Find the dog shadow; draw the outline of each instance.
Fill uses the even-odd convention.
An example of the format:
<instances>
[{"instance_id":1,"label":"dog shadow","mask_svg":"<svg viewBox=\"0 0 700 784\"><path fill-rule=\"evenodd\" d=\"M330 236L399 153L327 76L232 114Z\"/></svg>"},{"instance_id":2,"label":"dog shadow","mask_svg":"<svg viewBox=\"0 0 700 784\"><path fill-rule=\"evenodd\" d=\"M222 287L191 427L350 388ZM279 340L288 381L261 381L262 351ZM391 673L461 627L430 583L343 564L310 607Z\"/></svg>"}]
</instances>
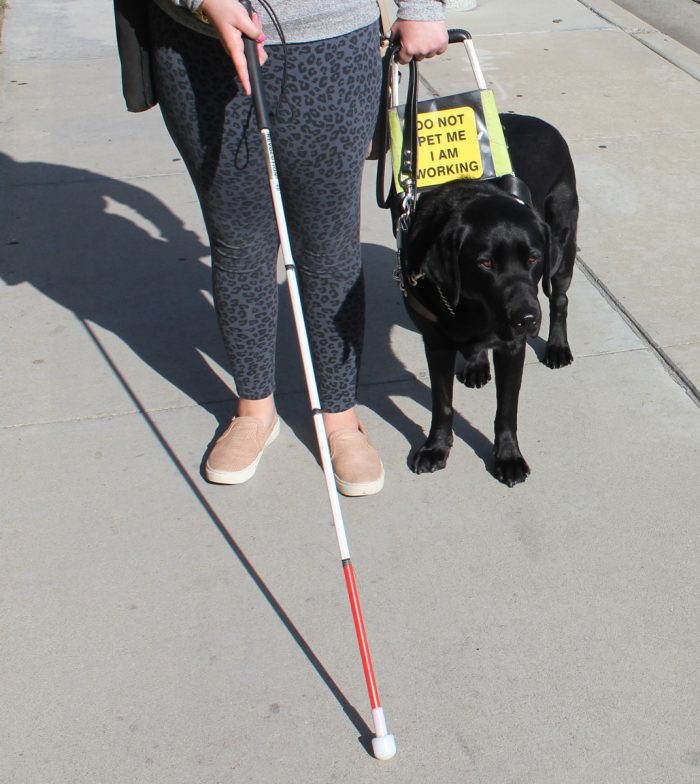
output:
<instances>
[{"instance_id":1,"label":"dog shadow","mask_svg":"<svg viewBox=\"0 0 700 784\"><path fill-rule=\"evenodd\" d=\"M406 312L402 295L394 278L395 250L377 244L363 244L363 256L368 295L365 352L362 375L369 387L360 387L360 400L404 436L410 448L405 462L410 465L413 455L424 443L430 423L432 405L430 385L416 374L427 369L422 339ZM492 468L493 442L467 419L462 412L455 409L453 424L454 436L467 444L490 472ZM416 344L416 367L409 368L398 356L392 345L392 333L397 327L410 333ZM425 410L425 427L408 416L392 397L399 387L403 396L411 399Z\"/></svg>"},{"instance_id":2,"label":"dog shadow","mask_svg":"<svg viewBox=\"0 0 700 784\"><path fill-rule=\"evenodd\" d=\"M410 447L405 460L408 468L415 453L428 436L422 424L413 420L395 400L396 392L416 403L425 411L425 424L429 428L432 405L430 386L416 374L427 368L421 337L405 311L402 295L393 277L395 251L382 245L362 243L363 272L366 292L366 312L365 335L357 401L371 410L403 436ZM285 283L280 283L278 340L276 364L278 380L283 380L284 393L275 397L281 418L320 464L315 433L309 413L309 406L294 328L292 310ZM488 472L492 473L493 442L456 409L453 424L454 436L465 442L482 462ZM416 343L417 366L411 369L400 359L392 344L393 331L398 328L410 332Z\"/></svg>"},{"instance_id":3,"label":"dog shadow","mask_svg":"<svg viewBox=\"0 0 700 784\"><path fill-rule=\"evenodd\" d=\"M528 337L527 342L529 346L535 354L538 360L543 365L546 351L547 343L545 339L538 335L533 337Z\"/></svg>"}]
</instances>

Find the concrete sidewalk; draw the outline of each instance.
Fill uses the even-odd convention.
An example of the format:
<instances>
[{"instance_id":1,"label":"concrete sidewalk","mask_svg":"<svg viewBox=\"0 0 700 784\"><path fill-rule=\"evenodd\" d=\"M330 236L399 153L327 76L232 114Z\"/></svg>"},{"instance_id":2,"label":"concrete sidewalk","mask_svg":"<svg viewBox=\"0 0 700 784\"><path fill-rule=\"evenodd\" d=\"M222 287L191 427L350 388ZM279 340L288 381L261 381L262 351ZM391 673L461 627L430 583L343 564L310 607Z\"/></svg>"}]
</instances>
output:
<instances>
[{"instance_id":1,"label":"concrete sidewalk","mask_svg":"<svg viewBox=\"0 0 700 784\"><path fill-rule=\"evenodd\" d=\"M700 694L698 478L700 351L695 193L700 173L700 58L606 0L483 0L474 12L450 11L450 25L470 28L500 108L541 116L561 128L575 156L581 201L580 263L571 292L570 340L576 359L572 367L552 373L530 351L521 396L520 441L533 475L511 491L490 475L494 390L456 389L456 441L446 471L415 477L405 463L429 423L429 388L420 338L411 327L392 279L394 245L387 217L373 205L373 166L368 164L363 232L369 301L361 412L388 468L386 489L376 497L342 501L382 702L399 747L395 760L381 764L367 754L369 707L291 330L283 327L279 353L279 408L286 426L250 484L235 488L208 486L200 476L201 455L216 429L231 413L230 383L211 305L208 250L196 198L157 111L133 117L122 108L110 4L103 0L15 0L6 13L0 62L0 192L2 307L0 430L1 551L0 781L4 784L214 784L220 782L482 782L486 784L691 783L700 780ZM461 91L470 74L460 49L421 69L426 80L442 93ZM291 322L285 290L281 321Z\"/></svg>"}]
</instances>

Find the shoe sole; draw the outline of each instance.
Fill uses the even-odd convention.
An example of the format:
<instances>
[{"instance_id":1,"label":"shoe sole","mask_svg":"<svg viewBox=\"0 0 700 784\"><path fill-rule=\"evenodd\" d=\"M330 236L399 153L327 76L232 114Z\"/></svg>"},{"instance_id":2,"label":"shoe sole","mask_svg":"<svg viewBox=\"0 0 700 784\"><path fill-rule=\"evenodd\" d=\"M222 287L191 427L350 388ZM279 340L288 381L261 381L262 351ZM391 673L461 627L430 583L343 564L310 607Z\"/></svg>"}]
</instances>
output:
<instances>
[{"instance_id":1,"label":"shoe sole","mask_svg":"<svg viewBox=\"0 0 700 784\"><path fill-rule=\"evenodd\" d=\"M382 473L379 478L370 482L358 483L349 483L342 480L334 473L336 488L341 494L348 497L358 497L371 495L379 493L383 489L385 475L382 467Z\"/></svg>"},{"instance_id":2,"label":"shoe sole","mask_svg":"<svg viewBox=\"0 0 700 784\"><path fill-rule=\"evenodd\" d=\"M241 484L249 480L255 473L265 448L275 440L280 432L280 420L278 418L271 432L256 459L247 467L238 471L229 472L211 468L208 463L205 466L205 477L210 483L232 485Z\"/></svg>"}]
</instances>

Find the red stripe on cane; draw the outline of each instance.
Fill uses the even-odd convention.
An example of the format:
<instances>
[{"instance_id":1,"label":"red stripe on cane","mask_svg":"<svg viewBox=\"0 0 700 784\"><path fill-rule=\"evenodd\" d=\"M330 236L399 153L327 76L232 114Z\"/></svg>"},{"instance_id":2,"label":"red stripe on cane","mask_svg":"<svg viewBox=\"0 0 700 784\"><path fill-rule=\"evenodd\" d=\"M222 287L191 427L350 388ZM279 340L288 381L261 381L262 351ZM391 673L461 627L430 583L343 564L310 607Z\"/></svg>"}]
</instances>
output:
<instances>
[{"instance_id":1,"label":"red stripe on cane","mask_svg":"<svg viewBox=\"0 0 700 784\"><path fill-rule=\"evenodd\" d=\"M371 708L375 709L381 707L369 648L366 636L362 614L356 587L354 571L351 563L348 558L343 564L343 569L355 627L363 667L370 700Z\"/></svg>"}]
</instances>

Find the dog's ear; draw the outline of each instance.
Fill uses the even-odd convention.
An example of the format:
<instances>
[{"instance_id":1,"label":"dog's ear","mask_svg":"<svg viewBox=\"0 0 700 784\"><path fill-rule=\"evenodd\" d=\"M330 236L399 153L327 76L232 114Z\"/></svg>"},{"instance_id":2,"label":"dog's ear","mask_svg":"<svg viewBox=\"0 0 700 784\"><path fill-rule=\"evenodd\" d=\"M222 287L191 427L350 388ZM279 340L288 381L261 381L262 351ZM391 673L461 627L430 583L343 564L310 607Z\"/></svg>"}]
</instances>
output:
<instances>
[{"instance_id":1,"label":"dog's ear","mask_svg":"<svg viewBox=\"0 0 700 784\"><path fill-rule=\"evenodd\" d=\"M461 280L459 254L466 231L463 225L456 225L445 222L440 226L435 225L431 226L426 222L419 230L411 234L407 250L407 272L409 280L418 278L423 275L433 282L454 309L460 300Z\"/></svg>"}]
</instances>

